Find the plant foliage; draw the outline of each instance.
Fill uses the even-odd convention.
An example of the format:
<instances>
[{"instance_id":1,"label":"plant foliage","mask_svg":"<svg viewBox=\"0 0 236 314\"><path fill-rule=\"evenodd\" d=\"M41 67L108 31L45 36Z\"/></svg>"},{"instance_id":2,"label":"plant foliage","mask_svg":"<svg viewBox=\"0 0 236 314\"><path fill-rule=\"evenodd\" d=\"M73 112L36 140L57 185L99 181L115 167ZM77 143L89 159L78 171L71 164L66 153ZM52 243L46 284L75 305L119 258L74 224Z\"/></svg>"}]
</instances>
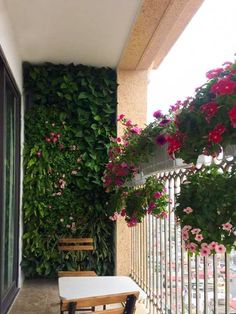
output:
<instances>
[{"instance_id":1,"label":"plant foliage","mask_svg":"<svg viewBox=\"0 0 236 314\"><path fill-rule=\"evenodd\" d=\"M115 136L116 84L116 75L113 70L104 68L100 69L81 65L56 65L48 63L41 65L31 65L27 63L24 67L24 82L27 104L27 110L25 116L24 178L23 218L24 222L23 249L23 259L22 266L27 277L40 276L54 276L59 269L77 269L77 257L81 260L81 267L94 269L99 274L111 274L113 270L113 227L106 214L105 207L108 197L104 190L101 179L107 159L107 154L110 136ZM58 252L57 245L58 238L66 236L93 237L95 242L95 251L90 254L83 253L79 256L75 253L62 254Z\"/></svg>"},{"instance_id":2,"label":"plant foliage","mask_svg":"<svg viewBox=\"0 0 236 314\"><path fill-rule=\"evenodd\" d=\"M159 218L166 218L167 216L169 200L165 187L164 183L155 177L157 176L150 176L146 181L144 185L138 188L136 187L124 187L116 190L111 196L109 204L109 208L113 215L109 218L114 221L118 219L121 215L124 217L129 227L133 227L142 222L144 217L148 214L151 214Z\"/></svg>"},{"instance_id":3,"label":"plant foliage","mask_svg":"<svg viewBox=\"0 0 236 314\"><path fill-rule=\"evenodd\" d=\"M177 206L175 212L177 218L181 225L182 231L182 236L187 250L192 253L199 253L204 256L208 255L212 253L228 251L235 247L236 219L236 192L235 188L236 184L236 167L234 166L227 172L222 171L216 166L211 166L188 176L186 181L181 186L181 192L177 198Z\"/></svg>"}]
</instances>

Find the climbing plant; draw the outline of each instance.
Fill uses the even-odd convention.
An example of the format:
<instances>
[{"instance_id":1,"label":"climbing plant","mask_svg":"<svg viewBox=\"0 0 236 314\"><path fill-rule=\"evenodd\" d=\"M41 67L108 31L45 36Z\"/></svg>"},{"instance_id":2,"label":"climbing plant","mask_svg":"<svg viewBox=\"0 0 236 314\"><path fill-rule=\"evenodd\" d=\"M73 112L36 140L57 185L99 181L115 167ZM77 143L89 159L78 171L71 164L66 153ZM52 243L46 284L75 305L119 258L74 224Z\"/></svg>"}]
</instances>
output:
<instances>
[{"instance_id":1,"label":"climbing plant","mask_svg":"<svg viewBox=\"0 0 236 314\"><path fill-rule=\"evenodd\" d=\"M113 227L108 218L105 211L108 196L104 190L101 178L106 164L108 160L109 138L115 135L116 121L116 76L115 71L105 68L98 68L79 65L56 65L48 63L41 65L33 65L26 63L24 67L24 83L26 100L24 161L24 182L23 215L24 223L22 267L27 277L42 276L54 276L59 269L77 269L76 253L63 254L58 251L57 246L58 238L68 236L93 237L95 242L95 250L91 254L84 253L80 256L82 268L90 267L100 274L113 274Z\"/></svg>"}]
</instances>

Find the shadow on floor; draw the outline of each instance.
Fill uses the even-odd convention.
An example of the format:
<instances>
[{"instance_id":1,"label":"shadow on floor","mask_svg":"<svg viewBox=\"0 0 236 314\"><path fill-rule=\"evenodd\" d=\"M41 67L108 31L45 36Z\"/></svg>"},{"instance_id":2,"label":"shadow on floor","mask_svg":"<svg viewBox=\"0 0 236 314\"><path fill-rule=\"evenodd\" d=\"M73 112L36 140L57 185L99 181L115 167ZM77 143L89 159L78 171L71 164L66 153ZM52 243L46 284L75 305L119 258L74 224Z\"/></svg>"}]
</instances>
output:
<instances>
[{"instance_id":1,"label":"shadow on floor","mask_svg":"<svg viewBox=\"0 0 236 314\"><path fill-rule=\"evenodd\" d=\"M17 297L12 307L9 312L9 314L56 314L60 313L59 308L59 300L57 279L52 280L48 279L38 279L36 280L26 280Z\"/></svg>"}]
</instances>

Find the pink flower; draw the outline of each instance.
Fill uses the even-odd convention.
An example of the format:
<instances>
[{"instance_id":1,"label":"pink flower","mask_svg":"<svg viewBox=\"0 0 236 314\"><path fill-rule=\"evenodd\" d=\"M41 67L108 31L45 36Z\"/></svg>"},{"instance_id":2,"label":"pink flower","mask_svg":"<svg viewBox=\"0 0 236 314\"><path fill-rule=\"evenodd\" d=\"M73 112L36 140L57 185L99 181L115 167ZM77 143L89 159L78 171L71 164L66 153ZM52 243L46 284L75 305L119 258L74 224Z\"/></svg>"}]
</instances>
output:
<instances>
[{"instance_id":1,"label":"pink flower","mask_svg":"<svg viewBox=\"0 0 236 314\"><path fill-rule=\"evenodd\" d=\"M136 127L132 127L130 130L130 132L140 135L142 130L142 128Z\"/></svg>"},{"instance_id":2,"label":"pink flower","mask_svg":"<svg viewBox=\"0 0 236 314\"><path fill-rule=\"evenodd\" d=\"M215 249L216 253L225 253L226 249L224 245L222 244L218 245L216 245Z\"/></svg>"},{"instance_id":3,"label":"pink flower","mask_svg":"<svg viewBox=\"0 0 236 314\"><path fill-rule=\"evenodd\" d=\"M160 192L155 192L154 191L153 196L155 199L159 199L162 195L162 193Z\"/></svg>"},{"instance_id":4,"label":"pink flower","mask_svg":"<svg viewBox=\"0 0 236 314\"><path fill-rule=\"evenodd\" d=\"M117 212L116 212L112 215L114 216L110 216L109 219L113 221L116 221L120 216L121 215Z\"/></svg>"},{"instance_id":5,"label":"pink flower","mask_svg":"<svg viewBox=\"0 0 236 314\"><path fill-rule=\"evenodd\" d=\"M222 224L222 229L226 231L230 231L232 228L232 223L231 225L228 221L228 223Z\"/></svg>"},{"instance_id":6,"label":"pink flower","mask_svg":"<svg viewBox=\"0 0 236 314\"><path fill-rule=\"evenodd\" d=\"M193 227L189 225L185 225L182 229L182 232L191 230L192 228Z\"/></svg>"},{"instance_id":7,"label":"pink flower","mask_svg":"<svg viewBox=\"0 0 236 314\"><path fill-rule=\"evenodd\" d=\"M195 228L191 230L192 235L193 234L197 234L201 232L201 229L197 228Z\"/></svg>"},{"instance_id":8,"label":"pink flower","mask_svg":"<svg viewBox=\"0 0 236 314\"><path fill-rule=\"evenodd\" d=\"M223 70L223 68L217 68L212 70L211 70L206 73L206 77L209 79L211 79L219 75Z\"/></svg>"},{"instance_id":9,"label":"pink flower","mask_svg":"<svg viewBox=\"0 0 236 314\"><path fill-rule=\"evenodd\" d=\"M209 245L209 247L211 250L215 250L218 245L218 242L213 242L215 241L211 242Z\"/></svg>"},{"instance_id":10,"label":"pink flower","mask_svg":"<svg viewBox=\"0 0 236 314\"><path fill-rule=\"evenodd\" d=\"M189 239L189 235L188 231L184 231L183 233L182 231L182 237L184 241L187 241Z\"/></svg>"},{"instance_id":11,"label":"pink flower","mask_svg":"<svg viewBox=\"0 0 236 314\"><path fill-rule=\"evenodd\" d=\"M189 214L193 212L193 209L190 207L186 207L188 208L183 209L183 213L184 212L187 214Z\"/></svg>"},{"instance_id":12,"label":"pink flower","mask_svg":"<svg viewBox=\"0 0 236 314\"><path fill-rule=\"evenodd\" d=\"M116 140L117 143L120 143L121 142L121 138L119 136Z\"/></svg>"},{"instance_id":13,"label":"pink flower","mask_svg":"<svg viewBox=\"0 0 236 314\"><path fill-rule=\"evenodd\" d=\"M117 121L123 120L122 119L126 116L124 114L120 114L117 119Z\"/></svg>"},{"instance_id":14,"label":"pink flower","mask_svg":"<svg viewBox=\"0 0 236 314\"><path fill-rule=\"evenodd\" d=\"M200 251L200 255L203 256L208 256L211 252L209 248L210 247L205 247L207 246L203 247L202 247Z\"/></svg>"},{"instance_id":15,"label":"pink flower","mask_svg":"<svg viewBox=\"0 0 236 314\"><path fill-rule=\"evenodd\" d=\"M208 244L204 242L204 243L201 244L201 248L205 247L209 247Z\"/></svg>"},{"instance_id":16,"label":"pink flower","mask_svg":"<svg viewBox=\"0 0 236 314\"><path fill-rule=\"evenodd\" d=\"M148 214L152 213L153 210L156 206L154 202L150 202L148 205L147 212Z\"/></svg>"},{"instance_id":17,"label":"pink flower","mask_svg":"<svg viewBox=\"0 0 236 314\"><path fill-rule=\"evenodd\" d=\"M196 252L197 246L195 243L191 242L188 246L188 248L192 253Z\"/></svg>"},{"instance_id":18,"label":"pink flower","mask_svg":"<svg viewBox=\"0 0 236 314\"><path fill-rule=\"evenodd\" d=\"M195 239L196 241L200 242L204 239L202 235L203 234L196 234Z\"/></svg>"},{"instance_id":19,"label":"pink flower","mask_svg":"<svg viewBox=\"0 0 236 314\"><path fill-rule=\"evenodd\" d=\"M131 120L127 120L125 124L125 126L132 126L132 121Z\"/></svg>"}]
</instances>

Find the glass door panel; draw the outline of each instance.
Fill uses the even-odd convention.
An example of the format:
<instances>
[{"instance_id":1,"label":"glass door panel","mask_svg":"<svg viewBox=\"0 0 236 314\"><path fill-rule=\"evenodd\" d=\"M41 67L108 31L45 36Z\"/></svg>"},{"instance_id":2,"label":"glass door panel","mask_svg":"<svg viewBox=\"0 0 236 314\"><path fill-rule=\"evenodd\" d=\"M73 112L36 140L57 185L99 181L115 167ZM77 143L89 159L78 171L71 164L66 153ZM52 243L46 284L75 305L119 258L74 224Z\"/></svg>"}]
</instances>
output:
<instances>
[{"instance_id":1,"label":"glass door panel","mask_svg":"<svg viewBox=\"0 0 236 314\"><path fill-rule=\"evenodd\" d=\"M19 193L20 139L20 95L4 60L0 48L0 314L6 314L17 292L18 264L18 244L19 238L18 234L19 222Z\"/></svg>"},{"instance_id":2,"label":"glass door panel","mask_svg":"<svg viewBox=\"0 0 236 314\"><path fill-rule=\"evenodd\" d=\"M2 295L5 296L11 287L14 280L14 250L15 228L15 220L17 220L15 216L15 170L15 110L15 96L11 87L7 82L6 87L6 103L5 112L4 135L5 133L3 144L4 142L4 152L3 167L4 171L3 176L3 245L3 256L2 269L3 273L2 288Z\"/></svg>"}]
</instances>

